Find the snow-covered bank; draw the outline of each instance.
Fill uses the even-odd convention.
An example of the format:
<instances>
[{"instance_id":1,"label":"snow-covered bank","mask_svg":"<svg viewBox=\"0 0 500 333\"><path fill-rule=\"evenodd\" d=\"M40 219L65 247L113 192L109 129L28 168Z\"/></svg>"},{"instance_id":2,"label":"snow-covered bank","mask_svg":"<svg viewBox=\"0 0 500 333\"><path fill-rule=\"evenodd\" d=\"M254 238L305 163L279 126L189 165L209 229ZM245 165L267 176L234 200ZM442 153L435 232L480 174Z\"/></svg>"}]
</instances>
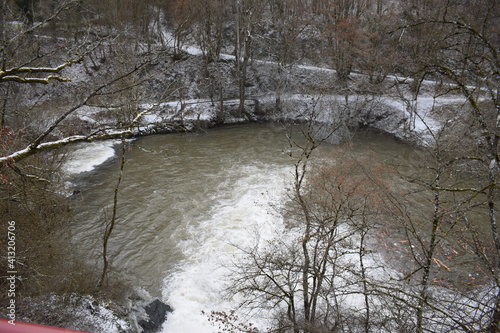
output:
<instances>
[{"instance_id":1,"label":"snow-covered bank","mask_svg":"<svg viewBox=\"0 0 500 333\"><path fill-rule=\"evenodd\" d=\"M139 109L144 114L134 132L136 136L184 131L195 131L225 124L245 123L255 121L303 121L308 119L312 111L316 114L314 120L326 124L342 124L335 140L340 142L348 138L349 131L360 126L375 128L395 136L400 139L421 144L432 144L432 138L442 125L438 110L447 105L462 106L466 103L465 99L457 96L448 96L438 97L426 96L410 101L398 97L382 96L344 95L282 94L281 99L281 110L276 110L275 95L264 95L247 100L245 104L245 114L237 115L238 100L224 100L224 110L221 119L219 106L206 99L196 99L171 101L157 104L147 103L139 105ZM111 140L88 143L80 143L69 153L63 169L68 175L89 171L115 155L114 145L119 141Z\"/></svg>"},{"instance_id":2,"label":"snow-covered bank","mask_svg":"<svg viewBox=\"0 0 500 333\"><path fill-rule=\"evenodd\" d=\"M150 301L150 296L144 292L139 292L125 304L119 304L113 301L107 301L88 295L71 294L63 295L50 294L36 297L19 298L19 303L23 305L28 302L32 308L29 320L23 317L16 320L23 322L30 322L39 318L43 318L46 325L96 333L134 333L138 332L147 333L157 333L172 309L157 299Z\"/></svg>"},{"instance_id":3,"label":"snow-covered bank","mask_svg":"<svg viewBox=\"0 0 500 333\"><path fill-rule=\"evenodd\" d=\"M31 320L38 318L43 318L45 323L60 327L71 329L83 330L96 333L109 333L130 332L136 329L123 317L123 309L119 309L116 304L99 302L93 297L74 294L62 296L52 294L44 296L22 299L19 301L29 303L31 308ZM26 321L22 317L19 321Z\"/></svg>"},{"instance_id":4,"label":"snow-covered bank","mask_svg":"<svg viewBox=\"0 0 500 333\"><path fill-rule=\"evenodd\" d=\"M313 108L319 122L342 124L342 131L338 131L340 141L347 137L349 130L360 126L376 128L405 140L427 144L432 140L432 135L441 125L437 110L446 104L461 105L465 102L459 95L436 93L434 86L438 83L427 80L421 83L423 94L415 99L409 88L410 78L387 76L385 81L375 86L368 84L368 76L362 73L352 73L349 81L342 84L338 82L335 71L330 68L299 64L284 67L274 61L253 59L249 63L244 114L239 114L238 79L234 67L234 55L220 54L221 61L207 64L208 77L202 72L205 65L201 50L193 45L187 45L182 48L185 53L181 60L174 60L161 52L147 73L149 77L139 100L135 101L126 117L132 118L139 114L143 114L131 130L135 136L204 129L226 124L273 120L288 121L298 121L306 119ZM72 116L78 127L87 131L115 128L121 124L124 111L118 108L85 105L76 111ZM66 70L67 76L71 77L75 86L83 85L92 76L88 69L89 65L77 64ZM86 171L106 160L111 150L102 151L96 147L98 152L87 166L80 169L77 162L70 162L65 169L68 173ZM102 65L94 75L112 73L113 68ZM163 38L168 46L174 38L166 31ZM223 85L221 92L210 81L218 79ZM223 102L220 101L219 92L223 93Z\"/></svg>"}]
</instances>

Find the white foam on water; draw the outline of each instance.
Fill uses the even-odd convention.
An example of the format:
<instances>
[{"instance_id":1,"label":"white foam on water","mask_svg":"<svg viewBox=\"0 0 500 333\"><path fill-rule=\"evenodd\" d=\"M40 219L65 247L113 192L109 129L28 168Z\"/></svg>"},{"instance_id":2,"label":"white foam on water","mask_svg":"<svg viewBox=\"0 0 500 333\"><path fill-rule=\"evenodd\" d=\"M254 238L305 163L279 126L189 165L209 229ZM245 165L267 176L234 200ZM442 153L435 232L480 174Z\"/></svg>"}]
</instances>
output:
<instances>
[{"instance_id":1,"label":"white foam on water","mask_svg":"<svg viewBox=\"0 0 500 333\"><path fill-rule=\"evenodd\" d=\"M283 167L280 171L269 168L266 174L246 166L245 175L236 182L231 192L220 195L223 199L208 212L205 221L191 226L189 239L180 243L186 258L177 271L165 279L165 286L163 290L163 297L174 310L169 316L163 327L163 333L210 333L222 331L223 327L212 326L207 317L211 311L224 311L228 313L236 308L239 302L237 295L230 299L225 298L224 287L231 273L231 263L236 260L241 252L238 248L248 248L254 244L258 234L260 245L278 236L293 239L300 236L292 232L284 233L283 219L269 206L283 201L287 184L286 177L290 169ZM261 330L271 326L272 313L237 313L241 323L253 323ZM361 294L347 296L343 301L345 306L354 310L364 309L364 298ZM379 275L386 276L387 271L381 272L375 267L380 267L380 260L376 254L365 258L365 264L370 267L369 276ZM358 257L354 254L343 257L343 261L352 265L359 265ZM344 284L343 277L339 277L339 286Z\"/></svg>"},{"instance_id":2,"label":"white foam on water","mask_svg":"<svg viewBox=\"0 0 500 333\"><path fill-rule=\"evenodd\" d=\"M237 298L228 300L222 297L224 285L230 272L228 267L239 252L238 247L250 246L254 242L257 232L261 240L270 239L284 226L280 217L272 212L271 203L276 204L284 193L288 168L267 169L265 173L258 167L245 167L244 175L235 183L228 197L227 193L218 195L221 199L209 212L206 219L198 225L193 225L190 230L191 238L181 244L186 259L177 271L165 280L164 297L175 310L169 315L162 332L173 333L193 332L204 333L217 331L217 327L211 326L206 315L202 312L234 310L238 302ZM259 323L253 318L245 318L244 321L265 325L265 318L259 318Z\"/></svg>"},{"instance_id":3,"label":"white foam on water","mask_svg":"<svg viewBox=\"0 0 500 333\"><path fill-rule=\"evenodd\" d=\"M63 170L68 174L76 174L93 170L97 166L103 163L114 156L115 156L115 151L114 147L118 140L106 140L104 141L85 143L78 143L68 154L67 159L63 165Z\"/></svg>"}]
</instances>

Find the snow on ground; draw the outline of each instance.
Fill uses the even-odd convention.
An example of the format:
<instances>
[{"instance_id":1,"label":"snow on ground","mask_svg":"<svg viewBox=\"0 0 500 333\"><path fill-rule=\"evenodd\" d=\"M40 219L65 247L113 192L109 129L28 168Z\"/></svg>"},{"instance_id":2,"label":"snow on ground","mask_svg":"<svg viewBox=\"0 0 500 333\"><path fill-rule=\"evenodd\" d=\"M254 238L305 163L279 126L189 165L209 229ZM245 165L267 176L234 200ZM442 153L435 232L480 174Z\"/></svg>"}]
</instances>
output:
<instances>
[{"instance_id":1,"label":"snow on ground","mask_svg":"<svg viewBox=\"0 0 500 333\"><path fill-rule=\"evenodd\" d=\"M433 138L441 127L440 119L436 119L435 114L436 109L444 105L451 104L462 104L466 103L465 98L457 96L444 96L440 97L426 96L419 96L418 98L413 100L390 97L382 97L381 102L390 107L394 108L403 114L406 119L413 119L410 124L406 124L413 134L419 136L422 141L421 143L426 145L433 144ZM416 112L412 116L410 109ZM403 131L406 130L402 128L399 130Z\"/></svg>"},{"instance_id":2,"label":"snow on ground","mask_svg":"<svg viewBox=\"0 0 500 333\"><path fill-rule=\"evenodd\" d=\"M44 296L22 300L28 302L32 305L32 315L36 318L43 318L61 327L82 330L97 333L113 333L128 332L132 331L131 324L118 316L114 310L115 305L99 302L91 296L83 296L75 294L64 296L60 296L51 294Z\"/></svg>"},{"instance_id":3,"label":"snow on ground","mask_svg":"<svg viewBox=\"0 0 500 333\"><path fill-rule=\"evenodd\" d=\"M397 98L395 97L382 97L381 101L385 104L401 112L403 118L408 119L413 119L411 124L402 124L399 129L401 133L410 129L413 135L420 137L424 144L432 144L432 137L441 126L440 122L432 115L436 108L446 104L461 104L466 102L464 98L459 96L448 96L434 97L430 95L423 95L414 100L412 97L406 96ZM315 72L329 72L333 75L336 71L330 68L307 65L299 65L294 67L304 70ZM312 97L308 95L298 94L288 94L285 99L297 101L302 100L307 103ZM339 105L346 96L344 95L330 95L328 96L322 96L323 99L333 101ZM202 53L200 49L194 46L187 46L182 49L188 53L194 55L201 55ZM410 82L414 79L392 75L387 78L399 82ZM265 60L253 60L257 63L272 66L277 66L276 62ZM424 80L421 84L431 87L437 83L430 80ZM234 59L234 55L221 54L221 58L226 59ZM362 79L365 75L362 73L352 73L353 77ZM410 103L414 113L412 116L406 102ZM356 99L356 95L351 95L348 99ZM195 100L185 103L200 103ZM170 41L174 39L169 35ZM291 115L292 118L297 115ZM407 135L399 135L403 137Z\"/></svg>"},{"instance_id":4,"label":"snow on ground","mask_svg":"<svg viewBox=\"0 0 500 333\"><path fill-rule=\"evenodd\" d=\"M410 95L401 97L393 93L391 97L389 92L383 96L377 97L379 113L385 109L390 108L394 110L392 115L394 119L378 121L380 129L385 130L399 137L406 138L416 135L425 144L432 144L433 133L441 127L439 119L435 118L435 108L447 104L463 103L464 99L455 95L435 98L429 94L420 96L416 100ZM139 110L144 113L136 127L139 132L154 133L156 129L167 128L169 123L176 122L185 123L188 127L197 121L211 122L217 117L218 105L214 105L208 98L171 101L162 103L144 103L139 105ZM282 94L283 104L290 103L287 113L278 116L282 119L297 119L320 98L320 102L315 106L324 111L320 116L323 121L330 119L341 109L356 109L364 106L363 102L374 98L374 96L354 95L320 95L316 96L300 94ZM99 142L82 144L69 154L68 159L63 168L69 175L92 170L96 166L104 162L114 155L114 141ZM102 111L104 117L107 109L85 106L74 113L77 117L89 124L99 125L96 119ZM311 76L313 81L319 79L319 72L335 74L334 69L307 65L292 66L300 70L300 77ZM272 107L275 97L273 92L264 95L254 96L262 103ZM83 68L75 65L66 69L72 78L84 77ZM202 54L201 50L193 45L183 45L182 50L197 57ZM163 40L167 46L173 46L175 41L173 36L168 30L163 30ZM253 62L266 66L278 66L276 62L265 60L253 60ZM394 76L388 76L389 80L408 82L412 79ZM233 123L243 121L226 114L226 123ZM363 73L352 73L353 80L363 80ZM227 100L224 105L233 107L239 100ZM221 54L221 59L235 59L234 55L226 54ZM429 87L436 83L430 81L422 82ZM376 118L381 118L377 113ZM417 113L411 114L411 110Z\"/></svg>"},{"instance_id":5,"label":"snow on ground","mask_svg":"<svg viewBox=\"0 0 500 333\"><path fill-rule=\"evenodd\" d=\"M382 97L378 100L381 104L399 111L401 118L406 118L406 123L400 123L397 128L389 132L401 137L407 137L408 128L421 139L423 144L432 144L433 135L438 131L441 125L439 120L435 118L435 109L446 104L460 104L465 103L465 99L460 97L444 97L436 98L429 96L424 96L412 101L406 101L396 97ZM184 121L188 122L203 121L210 121L215 119L218 106L213 106L208 99L190 99L181 101L172 101L159 104L146 103L139 106L140 110L148 110L140 120L140 129L144 132L150 132L157 125L166 124L173 121ZM76 148L70 152L62 169L68 174L75 174L92 170L96 166L101 164L115 155L114 145L119 141L116 140L104 141L78 144ZM329 120L335 108L345 105L345 95L331 95L315 96L300 94L282 94L283 102L303 102L302 106L292 105L284 118L295 119L319 99L316 106L321 111L319 115L320 119ZM93 114L100 111L95 108L86 108L78 112L79 117L90 122ZM407 123L411 118L409 108L416 110L417 114L413 116L412 124ZM237 100L225 101L226 105L237 104ZM356 100L357 96L352 95L348 98L351 102ZM227 119L227 122L238 122L238 119ZM268 103L270 98L266 97L264 98Z\"/></svg>"}]
</instances>

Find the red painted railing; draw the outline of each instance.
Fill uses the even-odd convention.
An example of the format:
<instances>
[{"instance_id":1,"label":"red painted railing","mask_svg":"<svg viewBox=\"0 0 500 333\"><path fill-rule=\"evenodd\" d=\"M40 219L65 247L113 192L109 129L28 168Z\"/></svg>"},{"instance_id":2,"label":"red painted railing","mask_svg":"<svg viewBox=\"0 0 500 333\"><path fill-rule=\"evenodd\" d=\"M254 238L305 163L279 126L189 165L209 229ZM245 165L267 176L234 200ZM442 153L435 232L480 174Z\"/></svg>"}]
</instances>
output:
<instances>
[{"instance_id":1,"label":"red painted railing","mask_svg":"<svg viewBox=\"0 0 500 333\"><path fill-rule=\"evenodd\" d=\"M38 324L26 323L18 321L12 322L5 319L0 318L0 333L65 333L63 332L70 333L81 333L84 331L78 331L67 329L48 326L40 325Z\"/></svg>"}]
</instances>

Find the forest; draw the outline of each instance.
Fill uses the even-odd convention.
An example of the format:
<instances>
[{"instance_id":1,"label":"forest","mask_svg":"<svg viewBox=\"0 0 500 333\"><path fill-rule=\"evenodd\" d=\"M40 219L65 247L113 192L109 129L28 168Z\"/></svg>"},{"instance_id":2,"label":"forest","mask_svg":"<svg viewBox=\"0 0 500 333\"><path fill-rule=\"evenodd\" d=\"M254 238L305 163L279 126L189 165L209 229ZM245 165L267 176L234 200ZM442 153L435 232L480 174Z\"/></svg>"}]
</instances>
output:
<instances>
[{"instance_id":1,"label":"forest","mask_svg":"<svg viewBox=\"0 0 500 333\"><path fill-rule=\"evenodd\" d=\"M131 286L108 268L107 245L116 222L120 187L128 142L134 138L151 134L205 131L228 124L257 121L299 125L301 137L288 136L293 164L293 178L280 214L288 227L279 238L240 250L244 255L234 264L229 293L241 295L241 308L273 311L272 327L258 328L232 313L207 310L207 319L217 328L233 332L500 332L500 232L499 219L500 177L500 2L489 0L126 0L118 1L72 0L2 0L0 11L0 258L1 318L67 327L65 308L74 295L89 295L98 302L108 303L127 320ZM74 208L62 167L75 143L112 140L121 142L119 169L112 202L101 235L103 245L99 268L88 264L72 241L69 225ZM327 161L314 157L322 143L340 142L358 127L371 127L390 133L419 151L419 173L409 173L404 165L382 165L367 158L355 158L344 145ZM384 267L370 264L373 253L383 248ZM400 187L397 178L413 184L412 192ZM45 310L49 298L54 296L54 310L49 315ZM131 323L126 331L137 332L137 323ZM351 297L362 305L349 306ZM99 330L73 325L73 329Z\"/></svg>"}]
</instances>

